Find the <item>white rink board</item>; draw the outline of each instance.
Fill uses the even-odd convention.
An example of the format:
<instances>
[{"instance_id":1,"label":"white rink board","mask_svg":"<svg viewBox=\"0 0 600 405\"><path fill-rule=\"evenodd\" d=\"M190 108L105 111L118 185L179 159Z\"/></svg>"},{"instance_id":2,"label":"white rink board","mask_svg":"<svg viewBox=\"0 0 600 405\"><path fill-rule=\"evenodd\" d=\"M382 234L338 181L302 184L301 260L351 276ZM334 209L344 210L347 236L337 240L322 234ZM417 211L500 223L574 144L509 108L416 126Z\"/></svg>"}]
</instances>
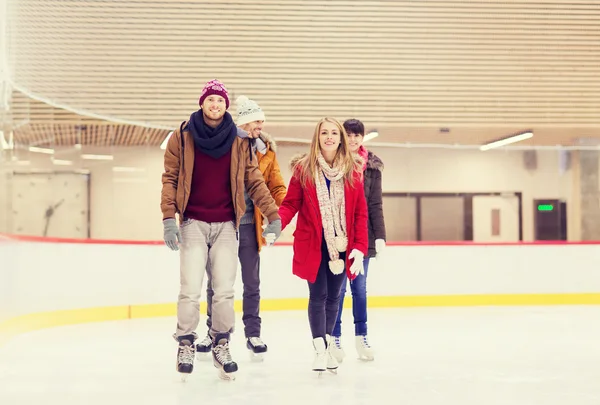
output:
<instances>
[{"instance_id":1,"label":"white rink board","mask_svg":"<svg viewBox=\"0 0 600 405\"><path fill-rule=\"evenodd\" d=\"M24 314L57 310L129 305L172 303L176 301L179 285L179 255L161 244L54 243L25 241L0 242L0 300L3 318ZM588 293L600 292L600 244L552 244L548 245L412 245L388 246L381 261L372 260L369 270L368 292L370 297L385 296L412 296L486 294ZM307 283L291 274L292 246L282 245L263 249L261 256L261 295L263 299L294 298L307 298ZM241 299L241 276L236 282L236 299Z\"/></svg>"}]
</instances>

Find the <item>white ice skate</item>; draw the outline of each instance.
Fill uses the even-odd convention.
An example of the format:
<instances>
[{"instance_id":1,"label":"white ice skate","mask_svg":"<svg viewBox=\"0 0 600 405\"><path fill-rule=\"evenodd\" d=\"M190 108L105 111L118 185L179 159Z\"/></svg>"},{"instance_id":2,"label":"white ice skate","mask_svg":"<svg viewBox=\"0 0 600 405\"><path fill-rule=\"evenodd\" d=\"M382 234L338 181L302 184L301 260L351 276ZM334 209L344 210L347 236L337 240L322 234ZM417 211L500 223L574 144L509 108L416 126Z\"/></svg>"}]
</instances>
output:
<instances>
[{"instance_id":1,"label":"white ice skate","mask_svg":"<svg viewBox=\"0 0 600 405\"><path fill-rule=\"evenodd\" d=\"M330 349L331 353L335 359L338 363L342 363L345 356L346 355L344 350L342 347L341 343L341 339L342 338L333 336L331 341L331 345Z\"/></svg>"},{"instance_id":2,"label":"white ice skate","mask_svg":"<svg viewBox=\"0 0 600 405\"><path fill-rule=\"evenodd\" d=\"M197 360L201 360L203 361L208 359L208 355L211 353L212 345L212 338L207 334L206 336L200 343L196 344L196 356Z\"/></svg>"},{"instance_id":3,"label":"white ice skate","mask_svg":"<svg viewBox=\"0 0 600 405\"><path fill-rule=\"evenodd\" d=\"M328 357L328 353L326 348L326 344L324 339L319 337L313 339L313 344L315 351L315 356L311 370L319 372L319 377L327 368Z\"/></svg>"},{"instance_id":4,"label":"white ice skate","mask_svg":"<svg viewBox=\"0 0 600 405\"><path fill-rule=\"evenodd\" d=\"M238 371L238 366L232 359L230 352L229 346L229 342L225 339L220 339L217 345L212 349L213 357L213 363L215 367L219 370L219 377L225 380L235 380L235 376L234 373Z\"/></svg>"},{"instance_id":5,"label":"white ice skate","mask_svg":"<svg viewBox=\"0 0 600 405\"><path fill-rule=\"evenodd\" d=\"M247 343L246 345L250 353L251 361L256 362L261 362L264 360L264 356L267 351L267 346L260 337L251 337L247 339Z\"/></svg>"},{"instance_id":6,"label":"white ice skate","mask_svg":"<svg viewBox=\"0 0 600 405\"><path fill-rule=\"evenodd\" d=\"M190 340L184 339L179 343L177 355L176 370L180 373L181 379L184 383L186 381L188 376L193 372L194 365L195 349L194 344Z\"/></svg>"},{"instance_id":7,"label":"white ice skate","mask_svg":"<svg viewBox=\"0 0 600 405\"><path fill-rule=\"evenodd\" d=\"M374 354L373 350L370 346L366 335L355 336L355 342L359 360L374 361Z\"/></svg>"},{"instance_id":8,"label":"white ice skate","mask_svg":"<svg viewBox=\"0 0 600 405\"><path fill-rule=\"evenodd\" d=\"M327 371L328 371L334 374L337 374L337 370L339 366L337 361L332 352L332 347L334 346L332 336L328 335L326 335L327 353Z\"/></svg>"}]
</instances>

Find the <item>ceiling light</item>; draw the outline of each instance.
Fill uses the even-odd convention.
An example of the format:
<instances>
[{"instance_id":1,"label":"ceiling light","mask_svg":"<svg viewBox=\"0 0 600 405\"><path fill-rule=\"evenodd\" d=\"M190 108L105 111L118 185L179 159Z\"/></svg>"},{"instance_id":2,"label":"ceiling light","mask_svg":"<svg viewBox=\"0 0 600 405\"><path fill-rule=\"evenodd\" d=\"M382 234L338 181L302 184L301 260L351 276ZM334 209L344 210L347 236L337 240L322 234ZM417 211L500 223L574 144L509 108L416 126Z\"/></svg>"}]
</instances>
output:
<instances>
[{"instance_id":1,"label":"ceiling light","mask_svg":"<svg viewBox=\"0 0 600 405\"><path fill-rule=\"evenodd\" d=\"M82 159L91 160L112 160L115 158L111 155L105 155L87 154L82 154L81 157Z\"/></svg>"},{"instance_id":2,"label":"ceiling light","mask_svg":"<svg viewBox=\"0 0 600 405\"><path fill-rule=\"evenodd\" d=\"M73 162L68 160L52 159L53 164L56 165L69 166L73 165Z\"/></svg>"},{"instance_id":3,"label":"ceiling light","mask_svg":"<svg viewBox=\"0 0 600 405\"><path fill-rule=\"evenodd\" d=\"M112 168L113 173L114 172L143 172L147 171L143 168L133 167L122 167L116 166Z\"/></svg>"},{"instance_id":4,"label":"ceiling light","mask_svg":"<svg viewBox=\"0 0 600 405\"><path fill-rule=\"evenodd\" d=\"M31 146L27 149L31 152L47 154L54 154L54 149L44 148L43 148Z\"/></svg>"},{"instance_id":5,"label":"ceiling light","mask_svg":"<svg viewBox=\"0 0 600 405\"><path fill-rule=\"evenodd\" d=\"M484 145L480 146L480 151L484 151L514 143L528 139L533 137L533 133L530 131L528 131L523 133L498 140L489 143Z\"/></svg>"},{"instance_id":6,"label":"ceiling light","mask_svg":"<svg viewBox=\"0 0 600 405\"><path fill-rule=\"evenodd\" d=\"M168 142L173 133L173 131L171 131L166 137L160 146L160 149L165 150Z\"/></svg>"},{"instance_id":7,"label":"ceiling light","mask_svg":"<svg viewBox=\"0 0 600 405\"><path fill-rule=\"evenodd\" d=\"M376 131L372 131L368 133L364 136L363 142L366 142L371 140L379 136L379 133Z\"/></svg>"},{"instance_id":8,"label":"ceiling light","mask_svg":"<svg viewBox=\"0 0 600 405\"><path fill-rule=\"evenodd\" d=\"M288 137L278 137L277 140L279 142L295 143L302 144L311 144L311 139L298 138Z\"/></svg>"}]
</instances>

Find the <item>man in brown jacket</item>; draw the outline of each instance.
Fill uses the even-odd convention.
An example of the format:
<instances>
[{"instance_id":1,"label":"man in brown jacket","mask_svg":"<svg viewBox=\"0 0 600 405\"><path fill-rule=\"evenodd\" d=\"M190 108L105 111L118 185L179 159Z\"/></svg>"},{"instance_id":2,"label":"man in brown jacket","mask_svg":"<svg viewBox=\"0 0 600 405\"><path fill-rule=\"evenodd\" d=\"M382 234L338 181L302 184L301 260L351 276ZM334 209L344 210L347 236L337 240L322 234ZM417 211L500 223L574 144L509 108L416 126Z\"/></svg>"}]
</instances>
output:
<instances>
[{"instance_id":1,"label":"man in brown jacket","mask_svg":"<svg viewBox=\"0 0 600 405\"><path fill-rule=\"evenodd\" d=\"M252 352L254 357L261 360L263 355L267 350L267 346L261 338L261 319L259 314L260 304L260 254L261 247L267 244L262 236L263 216L260 211L245 192L246 208L245 214L241 218L239 256L243 286L243 322L247 348ZM262 131L265 118L264 112L256 102L244 96L239 96L236 101L236 108L237 112L236 123L239 128L243 130L240 136L247 137L267 186L277 205L280 206L285 197L287 189L275 155L276 144L269 135ZM211 328L211 303L214 292L211 287L211 278L209 270L209 279L207 285L207 326ZM196 352L209 353L211 346L210 329L208 334L196 347Z\"/></svg>"},{"instance_id":2,"label":"man in brown jacket","mask_svg":"<svg viewBox=\"0 0 600 405\"><path fill-rule=\"evenodd\" d=\"M214 80L206 83L199 101L200 109L192 114L169 139L164 156L164 171L162 178L161 210L163 214L164 236L165 244L173 250L180 250L180 289L177 308L177 327L174 336L179 343L177 359L177 370L185 376L193 371L195 352L196 329L199 323L199 302L207 262L211 262L214 295L212 305L212 324L210 332L214 365L220 370L222 378L231 378L238 367L231 357L229 346L230 333L234 325L234 286L237 269L237 256L239 241L239 226L246 209L244 190L269 221L263 234L272 242L279 237L281 230L278 208L267 187L255 159L251 159L249 143L238 137L236 127L231 116L227 111L229 104L228 92L221 82ZM175 217L178 213L180 222L178 228Z\"/></svg>"}]
</instances>

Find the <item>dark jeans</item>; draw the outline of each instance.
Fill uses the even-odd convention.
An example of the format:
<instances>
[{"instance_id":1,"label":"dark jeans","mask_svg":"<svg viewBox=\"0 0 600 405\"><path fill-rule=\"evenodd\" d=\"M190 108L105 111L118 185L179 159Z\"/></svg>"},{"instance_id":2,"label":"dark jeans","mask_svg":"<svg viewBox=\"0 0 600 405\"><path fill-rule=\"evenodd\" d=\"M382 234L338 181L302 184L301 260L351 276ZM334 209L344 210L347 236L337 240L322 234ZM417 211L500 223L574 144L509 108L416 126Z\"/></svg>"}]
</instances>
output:
<instances>
[{"instance_id":1,"label":"dark jeans","mask_svg":"<svg viewBox=\"0 0 600 405\"><path fill-rule=\"evenodd\" d=\"M352 306L355 329L355 336L367 335L367 295L366 284L369 262L370 258L364 258L364 275L360 274L353 280L350 283L352 298ZM338 315L332 335L337 337L341 336L341 321L344 298L346 291L347 282L344 282L341 291Z\"/></svg>"},{"instance_id":2,"label":"dark jeans","mask_svg":"<svg viewBox=\"0 0 600 405\"><path fill-rule=\"evenodd\" d=\"M322 258L315 283L308 282L309 292L308 317L313 338L321 337L325 339L327 333L331 335L336 321L342 285L347 280L346 271L339 275L334 275L329 268L329 255L325 243L323 243L321 248ZM340 253L340 259L345 260L345 253Z\"/></svg>"},{"instance_id":3,"label":"dark jeans","mask_svg":"<svg viewBox=\"0 0 600 405\"><path fill-rule=\"evenodd\" d=\"M239 244L238 257L241 264L241 270L243 286L243 321L245 328L245 337L259 337L261 332L261 319L259 315L260 299L260 257L258 251L258 244L256 234L256 229L254 224L244 224L240 226L239 236L240 238ZM214 293L211 287L211 271L208 272L207 293L207 326L211 328L211 310L212 298Z\"/></svg>"}]
</instances>

